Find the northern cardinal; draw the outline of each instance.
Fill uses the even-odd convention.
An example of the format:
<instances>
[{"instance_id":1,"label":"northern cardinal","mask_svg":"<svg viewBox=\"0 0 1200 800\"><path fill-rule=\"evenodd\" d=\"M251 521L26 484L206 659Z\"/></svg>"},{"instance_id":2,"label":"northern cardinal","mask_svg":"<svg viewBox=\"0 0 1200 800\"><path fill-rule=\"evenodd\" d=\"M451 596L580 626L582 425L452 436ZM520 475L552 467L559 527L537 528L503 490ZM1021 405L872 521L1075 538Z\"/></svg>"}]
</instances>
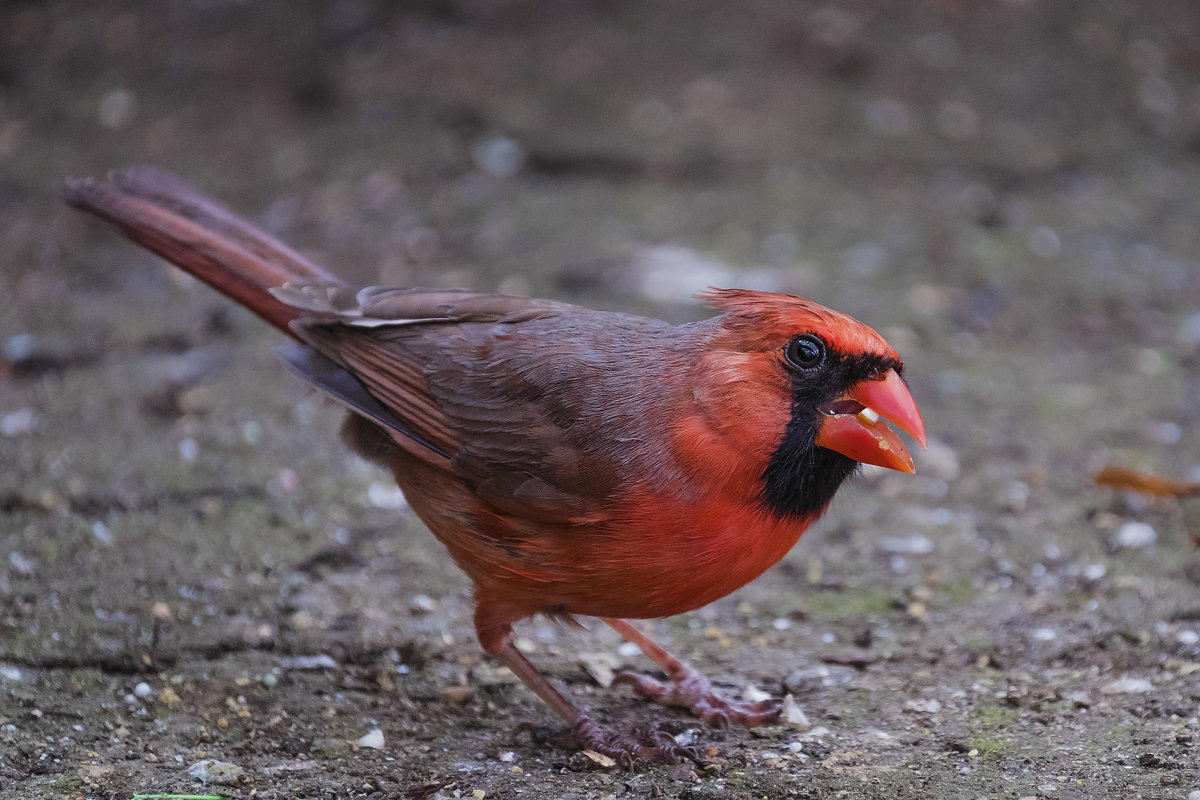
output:
<instances>
[{"instance_id":1,"label":"northern cardinal","mask_svg":"<svg viewBox=\"0 0 1200 800\"><path fill-rule=\"evenodd\" d=\"M701 297L721 314L683 326L551 301L469 291L349 286L169 173L143 166L100 179L69 180L65 199L244 305L296 341L276 350L288 370L349 408L342 435L353 450L390 470L412 507L472 581L478 641L568 723L576 744L622 759L676 760L682 753L666 735L648 743L599 724L560 693L513 644L512 624L531 615L600 617L661 666L669 682L627 673L620 678L652 700L688 708L711 724L761 724L778 718L781 702L736 703L719 697L705 678L625 620L679 615L724 596L758 576L788 552L862 462L912 473L913 460L884 417L925 446L924 422L902 378L903 364L894 349L869 326L804 298L757 291L712 288Z\"/></svg>"}]
</instances>

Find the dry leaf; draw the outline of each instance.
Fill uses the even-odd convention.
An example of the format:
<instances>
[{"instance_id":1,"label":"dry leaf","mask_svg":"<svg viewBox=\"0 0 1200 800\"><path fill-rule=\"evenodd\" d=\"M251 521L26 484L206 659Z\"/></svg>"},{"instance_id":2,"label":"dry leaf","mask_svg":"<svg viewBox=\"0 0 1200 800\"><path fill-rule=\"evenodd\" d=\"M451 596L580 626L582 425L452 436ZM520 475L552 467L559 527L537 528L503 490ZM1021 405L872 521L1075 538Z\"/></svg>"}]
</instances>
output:
<instances>
[{"instance_id":1,"label":"dry leaf","mask_svg":"<svg viewBox=\"0 0 1200 800\"><path fill-rule=\"evenodd\" d=\"M579 654L579 660L591 677L602 687L607 688L611 686L615 676L615 670L618 665L617 659L609 653L597 652L587 652Z\"/></svg>"},{"instance_id":2,"label":"dry leaf","mask_svg":"<svg viewBox=\"0 0 1200 800\"><path fill-rule=\"evenodd\" d=\"M606 755L590 749L584 749L582 754L600 766L607 768L615 767L617 763L614 759Z\"/></svg>"},{"instance_id":3,"label":"dry leaf","mask_svg":"<svg viewBox=\"0 0 1200 800\"><path fill-rule=\"evenodd\" d=\"M1178 498L1200 496L1200 482L1186 483L1163 477L1144 473L1128 468L1109 466L1102 469L1093 479L1097 485L1115 489L1131 491L1141 494L1159 497Z\"/></svg>"},{"instance_id":4,"label":"dry leaf","mask_svg":"<svg viewBox=\"0 0 1200 800\"><path fill-rule=\"evenodd\" d=\"M439 691L438 695L438 699L442 702L454 704L460 704L464 702L471 696L472 692L471 687L461 686L447 686Z\"/></svg>"}]
</instances>

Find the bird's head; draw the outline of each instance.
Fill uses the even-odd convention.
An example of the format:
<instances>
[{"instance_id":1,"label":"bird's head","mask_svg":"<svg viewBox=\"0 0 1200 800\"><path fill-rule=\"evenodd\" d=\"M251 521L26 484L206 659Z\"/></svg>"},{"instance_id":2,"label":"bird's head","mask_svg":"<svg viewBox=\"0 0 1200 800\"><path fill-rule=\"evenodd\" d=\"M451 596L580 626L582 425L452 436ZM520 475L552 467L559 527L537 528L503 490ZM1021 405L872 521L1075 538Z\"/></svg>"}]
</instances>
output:
<instances>
[{"instance_id":1,"label":"bird's head","mask_svg":"<svg viewBox=\"0 0 1200 800\"><path fill-rule=\"evenodd\" d=\"M903 378L903 363L896 352L876 331L853 318L802 298L783 294L745 290L711 289L700 297L722 312L718 348L736 358L744 375L755 375L761 401L777 409L786 409L787 423L773 437L775 443L762 476L764 499L771 508L784 513L804 514L823 506L860 462L911 473L915 471L913 459L888 420L923 446L927 445L923 421Z\"/></svg>"}]
</instances>

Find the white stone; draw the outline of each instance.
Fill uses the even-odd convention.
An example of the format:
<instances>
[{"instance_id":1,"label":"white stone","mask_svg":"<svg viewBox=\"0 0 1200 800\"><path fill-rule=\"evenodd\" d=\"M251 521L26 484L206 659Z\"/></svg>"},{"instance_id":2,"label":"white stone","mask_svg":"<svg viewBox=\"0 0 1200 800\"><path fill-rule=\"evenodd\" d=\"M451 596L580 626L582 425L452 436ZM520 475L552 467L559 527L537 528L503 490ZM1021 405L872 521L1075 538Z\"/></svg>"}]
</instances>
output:
<instances>
[{"instance_id":1,"label":"white stone","mask_svg":"<svg viewBox=\"0 0 1200 800\"><path fill-rule=\"evenodd\" d=\"M218 761L214 759L206 759L195 762L188 767L188 774L198 779L203 783L212 783L224 785L237 785L245 773L242 768L232 763Z\"/></svg>"},{"instance_id":2,"label":"white stone","mask_svg":"<svg viewBox=\"0 0 1200 800\"><path fill-rule=\"evenodd\" d=\"M357 742L358 747L380 750L384 748L384 735L381 729L375 728L360 738Z\"/></svg>"},{"instance_id":3,"label":"white stone","mask_svg":"<svg viewBox=\"0 0 1200 800\"><path fill-rule=\"evenodd\" d=\"M13 437L30 433L33 431L38 421L38 415L30 408L23 408L0 416L0 433L7 437Z\"/></svg>"},{"instance_id":4,"label":"white stone","mask_svg":"<svg viewBox=\"0 0 1200 800\"><path fill-rule=\"evenodd\" d=\"M921 534L914 534L906 537L884 536L878 540L879 550L889 553L912 555L920 555L932 553L934 546L932 540Z\"/></svg>"},{"instance_id":5,"label":"white stone","mask_svg":"<svg viewBox=\"0 0 1200 800\"><path fill-rule=\"evenodd\" d=\"M1113 546L1123 548L1138 548L1148 546L1154 543L1158 537L1154 528L1147 524L1139 521L1130 521L1125 523L1118 529L1113 538Z\"/></svg>"},{"instance_id":6,"label":"white stone","mask_svg":"<svg viewBox=\"0 0 1200 800\"><path fill-rule=\"evenodd\" d=\"M789 693L784 697L783 704L780 715L780 721L786 726L798 731L802 731L807 730L810 726L810 722L803 710L795 703L793 696Z\"/></svg>"},{"instance_id":7,"label":"white stone","mask_svg":"<svg viewBox=\"0 0 1200 800\"><path fill-rule=\"evenodd\" d=\"M1101 693L1106 695L1125 694L1143 694L1151 692L1153 687L1150 681L1142 678L1125 677L1112 682L1101 688Z\"/></svg>"}]
</instances>

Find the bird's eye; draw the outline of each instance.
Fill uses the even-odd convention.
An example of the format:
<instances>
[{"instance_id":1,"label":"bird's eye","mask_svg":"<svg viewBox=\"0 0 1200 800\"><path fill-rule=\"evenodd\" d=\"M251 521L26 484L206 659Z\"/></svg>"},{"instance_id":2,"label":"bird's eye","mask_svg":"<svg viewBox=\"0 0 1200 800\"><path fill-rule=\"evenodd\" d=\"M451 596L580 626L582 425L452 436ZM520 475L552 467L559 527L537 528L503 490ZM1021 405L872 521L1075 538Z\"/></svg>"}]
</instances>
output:
<instances>
[{"instance_id":1,"label":"bird's eye","mask_svg":"<svg viewBox=\"0 0 1200 800\"><path fill-rule=\"evenodd\" d=\"M803 334L794 337L789 341L785 349L785 357L791 366L804 370L811 370L821 365L825 358L826 348L825 343L815 335Z\"/></svg>"}]
</instances>

